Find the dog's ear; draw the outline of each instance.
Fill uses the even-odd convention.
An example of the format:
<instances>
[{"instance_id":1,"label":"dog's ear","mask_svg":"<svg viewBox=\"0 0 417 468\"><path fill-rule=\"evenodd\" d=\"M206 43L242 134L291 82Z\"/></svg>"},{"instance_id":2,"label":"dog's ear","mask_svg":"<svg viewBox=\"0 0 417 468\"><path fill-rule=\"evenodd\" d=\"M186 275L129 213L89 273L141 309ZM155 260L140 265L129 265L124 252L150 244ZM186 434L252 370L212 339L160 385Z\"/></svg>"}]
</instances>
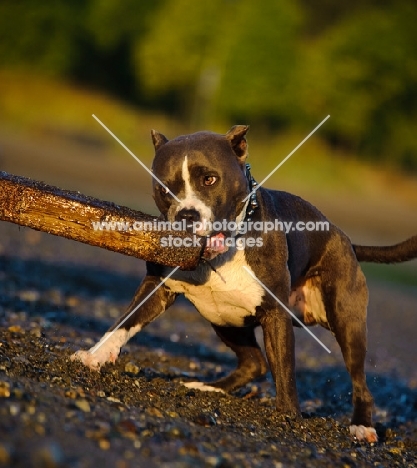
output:
<instances>
[{"instance_id":1,"label":"dog's ear","mask_svg":"<svg viewBox=\"0 0 417 468\"><path fill-rule=\"evenodd\" d=\"M249 125L235 125L228 131L226 135L226 139L231 143L232 148L239 160L242 164L246 159L247 155L247 142L245 136L249 129Z\"/></svg>"},{"instance_id":2,"label":"dog's ear","mask_svg":"<svg viewBox=\"0 0 417 468\"><path fill-rule=\"evenodd\" d=\"M168 142L168 139L162 134L152 129L151 131L151 135L154 147L155 147L155 150L157 150L162 146Z\"/></svg>"}]
</instances>

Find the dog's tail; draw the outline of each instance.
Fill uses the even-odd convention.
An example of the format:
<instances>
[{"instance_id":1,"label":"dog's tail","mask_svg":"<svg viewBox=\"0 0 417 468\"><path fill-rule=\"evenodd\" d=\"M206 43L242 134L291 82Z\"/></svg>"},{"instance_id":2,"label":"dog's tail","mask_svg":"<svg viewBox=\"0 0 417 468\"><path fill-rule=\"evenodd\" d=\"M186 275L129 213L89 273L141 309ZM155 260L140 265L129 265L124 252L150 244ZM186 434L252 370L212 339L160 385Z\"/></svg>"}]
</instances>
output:
<instances>
[{"instance_id":1,"label":"dog's tail","mask_svg":"<svg viewBox=\"0 0 417 468\"><path fill-rule=\"evenodd\" d=\"M387 264L390 263L398 263L408 261L417 258L417 235L404 241L392 246L368 246L352 245L358 261L362 262L383 263Z\"/></svg>"}]
</instances>

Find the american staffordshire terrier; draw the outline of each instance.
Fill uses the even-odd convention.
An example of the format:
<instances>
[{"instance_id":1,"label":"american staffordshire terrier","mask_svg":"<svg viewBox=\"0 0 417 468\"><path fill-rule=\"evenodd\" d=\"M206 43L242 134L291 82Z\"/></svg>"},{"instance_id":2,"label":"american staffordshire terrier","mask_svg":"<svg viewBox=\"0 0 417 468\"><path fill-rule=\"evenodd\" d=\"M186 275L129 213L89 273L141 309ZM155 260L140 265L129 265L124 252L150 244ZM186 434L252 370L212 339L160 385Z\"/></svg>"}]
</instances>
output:
<instances>
[{"instance_id":1,"label":"american staffordshire terrier","mask_svg":"<svg viewBox=\"0 0 417 468\"><path fill-rule=\"evenodd\" d=\"M88 351L78 351L71 357L96 370L108 362L115 362L123 345L170 306L179 294L184 294L210 323L221 340L237 354L238 368L227 376L212 383L190 382L185 385L203 390L230 392L265 374L269 365L276 387L276 407L280 413L293 417L301 415L296 388L293 325L298 325L287 309L291 310L301 322L309 326L319 324L331 331L339 344L353 385L353 415L349 432L357 439L372 442L378 441L372 423L373 400L367 386L364 367L367 342L366 321L368 294L365 278L359 265L359 261L388 263L401 262L417 257L417 235L395 246L377 247L353 245L345 233L329 222L319 210L303 199L285 192L258 188L247 167L247 126L233 126L226 135L204 132L181 136L169 141L160 133L152 131L155 154L152 170L158 180L153 180L154 198L162 219L172 223L185 220L187 227L198 226L195 233L208 237L202 260L195 271L177 271L167 279L173 269L152 263L147 263L147 272L124 316L117 321L96 345ZM249 238L258 232L252 229L242 233L228 228L229 224L274 222L278 220L290 226L313 224L327 226L328 230L279 229L261 233L261 241L251 242ZM267 360L257 343L254 331L257 326L262 326ZM212 226L217 220L222 229L214 231Z\"/></svg>"}]
</instances>

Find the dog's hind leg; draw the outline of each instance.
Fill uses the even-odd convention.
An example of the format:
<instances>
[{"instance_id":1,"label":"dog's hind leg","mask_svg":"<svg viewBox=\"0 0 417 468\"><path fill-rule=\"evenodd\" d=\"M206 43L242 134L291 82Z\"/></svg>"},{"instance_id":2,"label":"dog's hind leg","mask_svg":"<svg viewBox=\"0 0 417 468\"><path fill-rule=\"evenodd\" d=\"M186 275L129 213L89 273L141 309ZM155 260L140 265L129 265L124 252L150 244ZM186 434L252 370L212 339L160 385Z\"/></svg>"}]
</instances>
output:
<instances>
[{"instance_id":1,"label":"dog's hind leg","mask_svg":"<svg viewBox=\"0 0 417 468\"><path fill-rule=\"evenodd\" d=\"M355 277L346 284L337 288L334 294L329 294L331 301L331 309L328 315L330 327L334 334L341 348L346 367L351 377L353 390L352 400L354 409L349 432L359 441L376 442L378 438L375 430L372 425L373 398L367 386L365 372L365 364L367 337L366 317L367 299L367 290L363 274L358 265Z\"/></svg>"},{"instance_id":2,"label":"dog's hind leg","mask_svg":"<svg viewBox=\"0 0 417 468\"><path fill-rule=\"evenodd\" d=\"M221 327L213 325L213 328L222 341L236 353L238 360L238 364L237 369L227 376L211 383L193 382L185 383L186 387L209 391L218 391L229 392L238 389L253 380L264 375L267 371L268 367L264 356L256 340L255 334L253 326L241 328L231 327Z\"/></svg>"},{"instance_id":3,"label":"dog's hind leg","mask_svg":"<svg viewBox=\"0 0 417 468\"><path fill-rule=\"evenodd\" d=\"M353 394L352 399L354 409L350 429L350 433L359 441L364 440L368 442L376 442L378 439L376 432L372 425L373 398L367 386L364 367L365 363L366 349L366 323L350 323L345 324L343 331L336 331L336 337L341 347L347 369L352 379Z\"/></svg>"}]
</instances>

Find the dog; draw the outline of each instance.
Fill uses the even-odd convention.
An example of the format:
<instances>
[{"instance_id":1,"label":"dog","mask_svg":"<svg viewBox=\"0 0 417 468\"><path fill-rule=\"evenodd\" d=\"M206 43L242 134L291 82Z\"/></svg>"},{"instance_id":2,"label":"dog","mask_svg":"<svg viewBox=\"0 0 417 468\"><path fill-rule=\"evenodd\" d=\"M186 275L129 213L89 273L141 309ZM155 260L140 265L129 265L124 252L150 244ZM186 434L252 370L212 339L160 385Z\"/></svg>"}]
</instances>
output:
<instances>
[{"instance_id":1,"label":"dog","mask_svg":"<svg viewBox=\"0 0 417 468\"><path fill-rule=\"evenodd\" d=\"M246 137L249 126L236 125L224 135L208 132L199 132L169 140L156 130L151 132L155 153L152 169L154 199L164 221L185 222L186 228L198 226L195 233L208 239L199 266L193 271L176 270L154 263L147 262L147 273L126 312L109 330L96 345L88 351L80 350L70 357L97 371L107 362L114 363L123 345L138 332L164 312L180 294L184 294L210 323L221 340L237 354L238 366L231 374L212 383L190 382L184 385L206 391L231 392L266 373L269 365L276 388L276 407L278 412L289 417L299 417L301 413L296 388L293 326L301 323L308 326L319 324L332 332L340 346L353 386L353 414L349 433L358 441L375 442L379 439L372 425L373 398L367 386L364 367L367 343L366 321L368 298L366 280L358 262L395 263L417 258L417 235L395 246L382 247L353 245L347 235L327 220L321 212L305 200L289 193L257 187L246 163L248 153ZM273 223L279 220L287 226L294 226L298 223L324 223L328 230L277 229L262 233L261 242L250 242L251 235L260 233L252 229L243 234L227 227L249 223ZM266 360L257 342L254 330L258 326L262 326ZM223 228L214 231L212 227L217 220Z\"/></svg>"}]
</instances>

